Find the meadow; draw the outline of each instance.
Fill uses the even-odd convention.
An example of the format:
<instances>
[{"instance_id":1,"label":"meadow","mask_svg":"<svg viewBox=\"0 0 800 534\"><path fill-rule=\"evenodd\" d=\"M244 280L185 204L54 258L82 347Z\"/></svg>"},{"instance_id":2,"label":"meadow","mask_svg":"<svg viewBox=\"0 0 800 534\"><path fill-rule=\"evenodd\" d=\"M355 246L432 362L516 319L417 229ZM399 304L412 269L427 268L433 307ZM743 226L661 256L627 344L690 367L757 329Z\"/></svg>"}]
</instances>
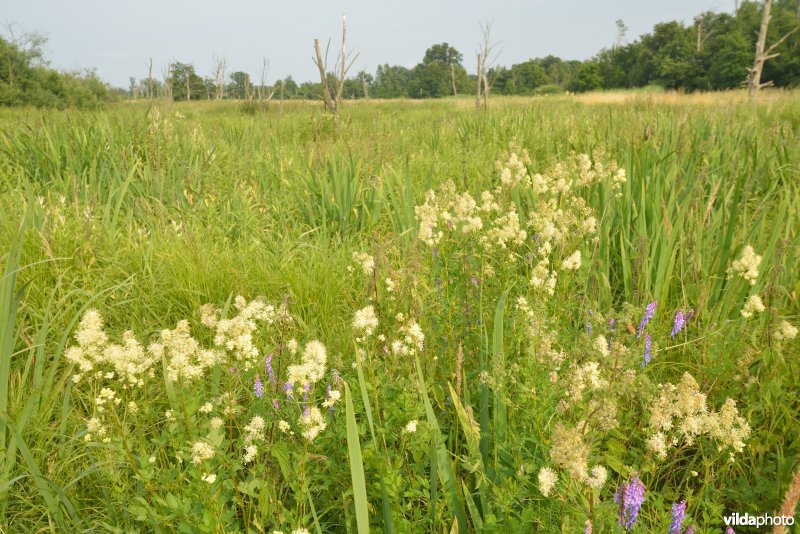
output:
<instances>
[{"instance_id":1,"label":"meadow","mask_svg":"<svg viewBox=\"0 0 800 534\"><path fill-rule=\"evenodd\" d=\"M492 99L488 111L476 113L471 100L356 102L344 105L338 130L318 103L118 103L102 111L0 109L0 529L4 532L670 532L725 532L725 517L733 513L794 515L800 492L800 302L800 93L775 91L752 103L737 91L696 96L638 93Z\"/></svg>"}]
</instances>

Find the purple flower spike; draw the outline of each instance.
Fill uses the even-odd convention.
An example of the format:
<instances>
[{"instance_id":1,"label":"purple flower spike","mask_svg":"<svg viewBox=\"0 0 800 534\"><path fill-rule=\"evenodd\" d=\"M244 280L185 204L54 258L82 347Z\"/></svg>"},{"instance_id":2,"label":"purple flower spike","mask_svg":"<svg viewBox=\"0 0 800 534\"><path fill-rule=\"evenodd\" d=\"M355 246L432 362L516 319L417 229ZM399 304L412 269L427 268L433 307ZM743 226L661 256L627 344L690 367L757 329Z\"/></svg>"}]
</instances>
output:
<instances>
[{"instance_id":1,"label":"purple flower spike","mask_svg":"<svg viewBox=\"0 0 800 534\"><path fill-rule=\"evenodd\" d=\"M669 534L681 534L683 524L685 517L686 508L687 504L685 499L672 505L671 516L671 520Z\"/></svg>"},{"instance_id":2,"label":"purple flower spike","mask_svg":"<svg viewBox=\"0 0 800 534\"><path fill-rule=\"evenodd\" d=\"M293 400L293 386L291 382L286 382L284 388L286 394L289 400Z\"/></svg>"},{"instance_id":3,"label":"purple flower spike","mask_svg":"<svg viewBox=\"0 0 800 534\"><path fill-rule=\"evenodd\" d=\"M272 403L273 401L273 407L275 411L278 411L280 407L279 402L277 398L273 398Z\"/></svg>"},{"instance_id":4,"label":"purple flower spike","mask_svg":"<svg viewBox=\"0 0 800 534\"><path fill-rule=\"evenodd\" d=\"M688 322L693 315L693 310L689 310L688 312L684 312L683 310L679 310L676 314L674 320L673 328L671 332L671 338L675 338L678 333L685 328Z\"/></svg>"},{"instance_id":5,"label":"purple flower spike","mask_svg":"<svg viewBox=\"0 0 800 534\"><path fill-rule=\"evenodd\" d=\"M637 339L640 339L646 327L652 318L653 318L657 303L656 301L655 301L647 305L645 312L642 318L638 327L637 334Z\"/></svg>"},{"instance_id":6,"label":"purple flower spike","mask_svg":"<svg viewBox=\"0 0 800 534\"><path fill-rule=\"evenodd\" d=\"M623 483L618 489L614 499L619 508L618 514L620 526L629 531L633 529L638 519L638 516L645 498L645 488L638 476L633 476L627 483Z\"/></svg>"},{"instance_id":7,"label":"purple flower spike","mask_svg":"<svg viewBox=\"0 0 800 534\"><path fill-rule=\"evenodd\" d=\"M593 314L592 310L588 310L589 317L587 318L586 325L586 329L587 335L591 336L592 334L592 327L591 318Z\"/></svg>"},{"instance_id":8,"label":"purple flower spike","mask_svg":"<svg viewBox=\"0 0 800 534\"><path fill-rule=\"evenodd\" d=\"M254 386L254 390L255 396L260 399L263 395L264 390L263 389L263 384L261 379L258 375L255 379Z\"/></svg>"},{"instance_id":9,"label":"purple flower spike","mask_svg":"<svg viewBox=\"0 0 800 534\"><path fill-rule=\"evenodd\" d=\"M694 525L690 525L685 531L684 534L695 534L695 529Z\"/></svg>"},{"instance_id":10,"label":"purple flower spike","mask_svg":"<svg viewBox=\"0 0 800 534\"><path fill-rule=\"evenodd\" d=\"M651 337L649 333L645 333L645 347L642 366L643 367L651 361L652 357L652 346Z\"/></svg>"},{"instance_id":11,"label":"purple flower spike","mask_svg":"<svg viewBox=\"0 0 800 534\"><path fill-rule=\"evenodd\" d=\"M266 369L268 374L269 380L272 384L276 382L274 371L272 364L273 353L270 353L266 358Z\"/></svg>"}]
</instances>

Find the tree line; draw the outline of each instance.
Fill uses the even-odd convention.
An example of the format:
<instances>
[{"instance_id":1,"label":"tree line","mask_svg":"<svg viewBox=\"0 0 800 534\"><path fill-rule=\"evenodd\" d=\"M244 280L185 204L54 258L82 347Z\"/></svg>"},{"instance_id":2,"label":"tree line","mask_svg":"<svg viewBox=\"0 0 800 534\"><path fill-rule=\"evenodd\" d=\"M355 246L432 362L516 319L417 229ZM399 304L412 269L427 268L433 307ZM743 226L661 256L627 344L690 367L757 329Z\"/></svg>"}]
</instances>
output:
<instances>
[{"instance_id":1,"label":"tree line","mask_svg":"<svg viewBox=\"0 0 800 534\"><path fill-rule=\"evenodd\" d=\"M674 21L656 24L652 31L631 42L626 41L627 28L622 20L617 21L617 37L614 43L586 61L568 60L553 56L532 59L509 66L487 66L488 57L478 58L479 70L484 86L496 95L527 95L657 86L687 91L731 89L742 86L747 79L762 25L765 4L772 5L766 41L780 45L764 64L760 77L779 87L800 87L800 32L794 32L800 25L800 0L749 1L740 2L733 13L703 12L690 23ZM257 81L242 69L230 72L224 59L214 58L211 74L203 76L189 63L173 61L163 68L159 76L154 75L151 61L145 78L131 77L129 87L115 91L130 98L164 98L177 101L224 99L249 100L321 99L324 85L319 81L298 83L290 76L271 84L267 84L268 62L265 58ZM53 106L74 105L91 106L109 98L113 91L90 71L80 74L61 73L47 67L41 56L41 42L30 38L27 42L0 38L0 105L25 104ZM343 80L341 95L345 99L378 98L429 98L475 94L479 75L467 71L463 54L447 43L438 43L427 49L421 61L413 67L385 64L378 66L374 74L362 70ZM338 79L338 72L328 74L332 83Z\"/></svg>"}]
</instances>

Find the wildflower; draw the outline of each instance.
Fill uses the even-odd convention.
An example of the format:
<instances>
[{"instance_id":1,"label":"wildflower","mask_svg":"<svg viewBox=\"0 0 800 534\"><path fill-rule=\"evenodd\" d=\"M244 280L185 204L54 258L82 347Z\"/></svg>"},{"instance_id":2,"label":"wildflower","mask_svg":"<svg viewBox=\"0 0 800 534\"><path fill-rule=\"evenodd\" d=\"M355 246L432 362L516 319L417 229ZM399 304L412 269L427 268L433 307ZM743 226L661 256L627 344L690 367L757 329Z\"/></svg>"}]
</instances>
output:
<instances>
[{"instance_id":1,"label":"wildflower","mask_svg":"<svg viewBox=\"0 0 800 534\"><path fill-rule=\"evenodd\" d=\"M389 294L390 293L394 292L395 288L395 283L391 278L387 277L385 280L386 290Z\"/></svg>"},{"instance_id":2,"label":"wildflower","mask_svg":"<svg viewBox=\"0 0 800 534\"><path fill-rule=\"evenodd\" d=\"M287 381L284 386L285 394L286 394L288 399L291 400L293 399L293 387L292 383Z\"/></svg>"},{"instance_id":3,"label":"wildflower","mask_svg":"<svg viewBox=\"0 0 800 534\"><path fill-rule=\"evenodd\" d=\"M615 503L619 506L618 513L619 523L622 527L629 531L633 529L637 521L640 510L645 499L645 488L638 476L634 475L627 483L623 483L618 489L614 498Z\"/></svg>"},{"instance_id":4,"label":"wildflower","mask_svg":"<svg viewBox=\"0 0 800 534\"><path fill-rule=\"evenodd\" d=\"M287 384L311 384L315 383L323 377L327 360L326 348L322 343L316 340L312 340L306 344L302 356L302 361L300 365L291 365L288 369L288 379Z\"/></svg>"},{"instance_id":5,"label":"wildflower","mask_svg":"<svg viewBox=\"0 0 800 534\"><path fill-rule=\"evenodd\" d=\"M378 319L375 313L374 306L370 305L362 309L355 312L352 324L354 330L358 333L368 336L372 334L378 325Z\"/></svg>"},{"instance_id":6,"label":"wildflower","mask_svg":"<svg viewBox=\"0 0 800 534\"><path fill-rule=\"evenodd\" d=\"M606 482L608 473L606 468L601 465L596 465L590 470L590 475L587 479L587 484L591 487L597 490L600 490Z\"/></svg>"},{"instance_id":7,"label":"wildflower","mask_svg":"<svg viewBox=\"0 0 800 534\"><path fill-rule=\"evenodd\" d=\"M151 465L156 463L156 457L154 456L150 456L148 459L148 463L151 464Z\"/></svg>"},{"instance_id":8,"label":"wildflower","mask_svg":"<svg viewBox=\"0 0 800 534\"><path fill-rule=\"evenodd\" d=\"M591 309L588 312L589 317L587 317L586 324L586 332L588 336L592 336L592 327L591 318L593 314Z\"/></svg>"},{"instance_id":9,"label":"wildflower","mask_svg":"<svg viewBox=\"0 0 800 534\"><path fill-rule=\"evenodd\" d=\"M792 325L784 319L779 325L777 329L773 333L773 338L778 341L785 340L789 340L793 339L797 336L798 332L798 328Z\"/></svg>"},{"instance_id":10,"label":"wildflower","mask_svg":"<svg viewBox=\"0 0 800 534\"><path fill-rule=\"evenodd\" d=\"M593 527L591 521L592 520L587 519L585 523L584 534L592 534L593 532Z\"/></svg>"},{"instance_id":11,"label":"wildflower","mask_svg":"<svg viewBox=\"0 0 800 534\"><path fill-rule=\"evenodd\" d=\"M760 296L756 294L750 296L743 307L741 311L741 315L746 318L752 317L754 313L760 313L766 310L762 300Z\"/></svg>"},{"instance_id":12,"label":"wildflower","mask_svg":"<svg viewBox=\"0 0 800 534\"><path fill-rule=\"evenodd\" d=\"M214 450L212 446L208 443L204 441L198 441L193 444L192 449L192 461L194 465L198 465L204 461L211 459L214 455Z\"/></svg>"},{"instance_id":13,"label":"wildflower","mask_svg":"<svg viewBox=\"0 0 800 534\"><path fill-rule=\"evenodd\" d=\"M315 407L309 407L304 412L299 419L300 425L305 428L303 435L310 443L316 438L318 434L325 430L326 424L319 409Z\"/></svg>"},{"instance_id":14,"label":"wildflower","mask_svg":"<svg viewBox=\"0 0 800 534\"><path fill-rule=\"evenodd\" d=\"M246 444L264 438L265 422L263 418L255 415L245 427L245 435L244 440Z\"/></svg>"},{"instance_id":15,"label":"wildflower","mask_svg":"<svg viewBox=\"0 0 800 534\"><path fill-rule=\"evenodd\" d=\"M645 312L642 318L638 327L637 334L637 339L640 339L643 332L646 327L654 315L657 303L658 302L654 301L646 306Z\"/></svg>"},{"instance_id":16,"label":"wildflower","mask_svg":"<svg viewBox=\"0 0 800 534\"><path fill-rule=\"evenodd\" d=\"M750 285L755 285L759 273L758 268L761 262L762 257L756 254L752 246L748 245L743 250L740 258L732 262L731 266L728 270L728 278L732 277L734 273L750 283Z\"/></svg>"},{"instance_id":17,"label":"wildflower","mask_svg":"<svg viewBox=\"0 0 800 534\"><path fill-rule=\"evenodd\" d=\"M289 352L289 353L293 355L297 353L299 346L299 345L296 339L292 338L287 342L286 347Z\"/></svg>"},{"instance_id":18,"label":"wildflower","mask_svg":"<svg viewBox=\"0 0 800 534\"><path fill-rule=\"evenodd\" d=\"M374 272L375 266L375 262L374 258L370 255L366 253L360 252L353 252L353 260L361 266L363 274L366 276L372 276Z\"/></svg>"},{"instance_id":19,"label":"wildflower","mask_svg":"<svg viewBox=\"0 0 800 534\"><path fill-rule=\"evenodd\" d=\"M210 427L213 431L214 430L221 428L224 424L224 422L222 418L218 417L214 417L211 421L210 423Z\"/></svg>"},{"instance_id":20,"label":"wildflower","mask_svg":"<svg viewBox=\"0 0 800 534\"><path fill-rule=\"evenodd\" d=\"M269 381L274 384L276 381L274 370L272 364L273 353L270 353L265 360L265 365L268 375Z\"/></svg>"},{"instance_id":21,"label":"wildflower","mask_svg":"<svg viewBox=\"0 0 800 534\"><path fill-rule=\"evenodd\" d=\"M688 310L690 311L684 313L684 310L677 310L674 320L673 328L670 335L674 339L679 332L684 329L688 321L693 315L693 310Z\"/></svg>"},{"instance_id":22,"label":"wildflower","mask_svg":"<svg viewBox=\"0 0 800 534\"><path fill-rule=\"evenodd\" d=\"M683 524L685 517L686 508L687 504L685 499L681 501L674 503L671 510L671 520L669 534L681 534Z\"/></svg>"},{"instance_id":23,"label":"wildflower","mask_svg":"<svg viewBox=\"0 0 800 534\"><path fill-rule=\"evenodd\" d=\"M538 482L540 491L544 497L549 497L550 494L553 488L558 482L558 477L554 470L548 467L542 467L538 474Z\"/></svg>"},{"instance_id":24,"label":"wildflower","mask_svg":"<svg viewBox=\"0 0 800 534\"><path fill-rule=\"evenodd\" d=\"M595 346L602 356L606 358L610 356L611 353L609 347L609 343L605 336L599 334L595 339Z\"/></svg>"},{"instance_id":25,"label":"wildflower","mask_svg":"<svg viewBox=\"0 0 800 534\"><path fill-rule=\"evenodd\" d=\"M580 268L581 264L581 254L580 250L576 250L575 252L563 261L561 267L566 270L576 270Z\"/></svg>"},{"instance_id":26,"label":"wildflower","mask_svg":"<svg viewBox=\"0 0 800 534\"><path fill-rule=\"evenodd\" d=\"M649 333L645 333L645 342L644 355L643 360L642 367L649 363L652 358L652 346L651 337Z\"/></svg>"},{"instance_id":27,"label":"wildflower","mask_svg":"<svg viewBox=\"0 0 800 534\"><path fill-rule=\"evenodd\" d=\"M263 388L263 384L261 379L259 375L255 378L254 387L254 393L257 398L261 398L262 397L264 392Z\"/></svg>"},{"instance_id":28,"label":"wildflower","mask_svg":"<svg viewBox=\"0 0 800 534\"><path fill-rule=\"evenodd\" d=\"M258 449L256 445L252 444L245 447L245 453L243 459L243 464L248 464L252 462L256 457L258 453Z\"/></svg>"},{"instance_id":29,"label":"wildflower","mask_svg":"<svg viewBox=\"0 0 800 534\"><path fill-rule=\"evenodd\" d=\"M279 410L280 407L279 402L277 398L273 398L272 403L273 403L273 407L275 411Z\"/></svg>"},{"instance_id":30,"label":"wildflower","mask_svg":"<svg viewBox=\"0 0 800 534\"><path fill-rule=\"evenodd\" d=\"M284 420L280 420L278 424L278 427L280 431L285 433L289 432L290 428L290 427L289 423Z\"/></svg>"},{"instance_id":31,"label":"wildflower","mask_svg":"<svg viewBox=\"0 0 800 534\"><path fill-rule=\"evenodd\" d=\"M331 389L328 385L328 390L326 395L326 399L323 403L323 406L332 410L334 406L341 398L341 391Z\"/></svg>"},{"instance_id":32,"label":"wildflower","mask_svg":"<svg viewBox=\"0 0 800 534\"><path fill-rule=\"evenodd\" d=\"M213 474L204 474L201 479L209 484L213 484L215 482L216 478L216 474L211 473Z\"/></svg>"},{"instance_id":33,"label":"wildflower","mask_svg":"<svg viewBox=\"0 0 800 534\"><path fill-rule=\"evenodd\" d=\"M409 433L407 434L415 433L417 430L418 421L416 420L410 420L406 425L403 430L403 433Z\"/></svg>"}]
</instances>

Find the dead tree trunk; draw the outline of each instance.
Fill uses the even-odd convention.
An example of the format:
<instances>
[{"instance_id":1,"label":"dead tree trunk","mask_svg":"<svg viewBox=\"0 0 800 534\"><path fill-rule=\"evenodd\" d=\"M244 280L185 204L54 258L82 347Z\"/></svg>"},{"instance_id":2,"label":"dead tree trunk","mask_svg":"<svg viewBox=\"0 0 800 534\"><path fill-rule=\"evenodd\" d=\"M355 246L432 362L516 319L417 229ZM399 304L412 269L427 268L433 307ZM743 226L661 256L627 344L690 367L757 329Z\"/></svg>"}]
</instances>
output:
<instances>
[{"instance_id":1,"label":"dead tree trunk","mask_svg":"<svg viewBox=\"0 0 800 534\"><path fill-rule=\"evenodd\" d=\"M476 83L477 87L476 94L476 100L475 104L476 112L481 110L482 78L481 74L482 72L482 58L481 53L477 53L477 70Z\"/></svg>"},{"instance_id":2,"label":"dead tree trunk","mask_svg":"<svg viewBox=\"0 0 800 534\"><path fill-rule=\"evenodd\" d=\"M748 96L753 99L759 89L773 85L772 81L761 83L761 77L764 65L768 60L778 56L779 54L773 51L796 31L800 29L800 24L785 34L777 41L767 48L766 42L771 16L771 12L772 0L765 0L763 8L762 20L756 47L755 57L753 67L749 69L749 75L747 79Z\"/></svg>"},{"instance_id":3,"label":"dead tree trunk","mask_svg":"<svg viewBox=\"0 0 800 534\"><path fill-rule=\"evenodd\" d=\"M496 45L491 43L490 35L492 24L488 22L480 25L483 37L478 54L477 91L476 110L479 110L481 106L481 94L483 97L483 110L488 109L488 100L490 88L488 77L488 72L495 58L489 59Z\"/></svg>"},{"instance_id":4,"label":"dead tree trunk","mask_svg":"<svg viewBox=\"0 0 800 534\"><path fill-rule=\"evenodd\" d=\"M148 99L152 100L153 96L153 91L152 86L153 88L152 77L152 67L153 65L152 58L150 58L148 66L148 79L147 83Z\"/></svg>"},{"instance_id":5,"label":"dead tree trunk","mask_svg":"<svg viewBox=\"0 0 800 534\"><path fill-rule=\"evenodd\" d=\"M342 38L341 47L336 64L334 65L333 86L332 86L327 74L327 54L328 50L326 46L326 53L324 59L320 48L319 39L314 40L315 57L313 59L318 69L320 77L322 89L322 93L325 109L332 113L333 117L335 130L338 130L339 122L339 113L345 81L346 75L358 55L357 53L348 64L346 41L346 15L342 16Z\"/></svg>"},{"instance_id":6,"label":"dead tree trunk","mask_svg":"<svg viewBox=\"0 0 800 534\"><path fill-rule=\"evenodd\" d=\"M455 72L455 64L451 64L451 80L452 84L453 96L457 96L457 90Z\"/></svg>"},{"instance_id":7,"label":"dead tree trunk","mask_svg":"<svg viewBox=\"0 0 800 534\"><path fill-rule=\"evenodd\" d=\"M363 73L362 72L361 78L364 96L365 100L369 102L369 97L368 84L365 77Z\"/></svg>"}]
</instances>

